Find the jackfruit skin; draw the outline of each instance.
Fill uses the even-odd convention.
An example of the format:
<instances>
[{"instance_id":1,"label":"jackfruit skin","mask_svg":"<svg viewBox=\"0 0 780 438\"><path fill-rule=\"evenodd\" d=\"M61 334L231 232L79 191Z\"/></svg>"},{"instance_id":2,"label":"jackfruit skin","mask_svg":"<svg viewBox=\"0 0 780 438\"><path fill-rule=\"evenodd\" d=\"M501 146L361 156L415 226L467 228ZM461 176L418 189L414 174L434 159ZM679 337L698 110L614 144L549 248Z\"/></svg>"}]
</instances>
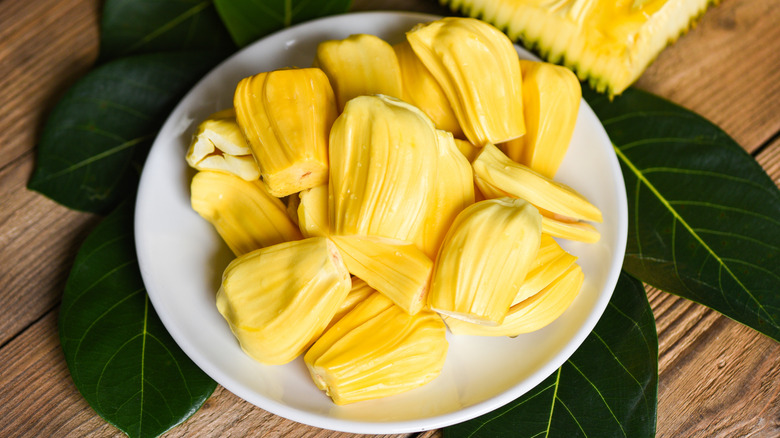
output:
<instances>
[{"instance_id":1,"label":"jackfruit skin","mask_svg":"<svg viewBox=\"0 0 780 438\"><path fill-rule=\"evenodd\" d=\"M213 225L215 229L235 255L239 256L259 248L294 240L300 240L302 236L298 228L287 214L285 205L277 198L271 195L259 180L246 181L233 174L213 171L199 171L191 180L191 205L194 210Z\"/></svg>"},{"instance_id":2,"label":"jackfruit skin","mask_svg":"<svg viewBox=\"0 0 780 438\"><path fill-rule=\"evenodd\" d=\"M485 325L497 325L501 324L528 272L532 267L541 243L541 216L535 207L522 199L501 198L477 202L463 210L457 217L447 233L435 263L431 289L429 293L429 308L443 315Z\"/></svg>"},{"instance_id":3,"label":"jackfruit skin","mask_svg":"<svg viewBox=\"0 0 780 438\"><path fill-rule=\"evenodd\" d=\"M319 336L328 325L351 290L351 278L337 249L327 238L314 237L307 239L279 244L253 251L233 260L224 271L221 286L216 296L217 308L223 316L245 352L259 362L271 365L288 363L304 352Z\"/></svg>"},{"instance_id":4,"label":"jackfruit skin","mask_svg":"<svg viewBox=\"0 0 780 438\"><path fill-rule=\"evenodd\" d=\"M423 310L415 315L410 315L380 293L374 293L360 303L325 332L305 354L304 361L316 385L327 393L338 406L393 395L408 391L428 383L440 374L447 352L446 328L440 317L431 311Z\"/></svg>"},{"instance_id":5,"label":"jackfruit skin","mask_svg":"<svg viewBox=\"0 0 780 438\"><path fill-rule=\"evenodd\" d=\"M537 52L547 61L564 65L576 72L580 80L587 81L594 90L606 93L611 97L620 94L635 81L664 48L688 30L710 5L718 4L718 0L649 0L638 2L621 2L569 0L544 1L540 0L440 0L441 3L462 14L487 21L507 33L510 38Z\"/></svg>"},{"instance_id":6,"label":"jackfruit skin","mask_svg":"<svg viewBox=\"0 0 780 438\"><path fill-rule=\"evenodd\" d=\"M283 197L328 182L328 134L337 114L334 94L327 77L320 69L312 68L296 69L285 69L259 73L241 80L235 89L234 102L237 121L256 159L263 181L274 196Z\"/></svg>"}]
</instances>

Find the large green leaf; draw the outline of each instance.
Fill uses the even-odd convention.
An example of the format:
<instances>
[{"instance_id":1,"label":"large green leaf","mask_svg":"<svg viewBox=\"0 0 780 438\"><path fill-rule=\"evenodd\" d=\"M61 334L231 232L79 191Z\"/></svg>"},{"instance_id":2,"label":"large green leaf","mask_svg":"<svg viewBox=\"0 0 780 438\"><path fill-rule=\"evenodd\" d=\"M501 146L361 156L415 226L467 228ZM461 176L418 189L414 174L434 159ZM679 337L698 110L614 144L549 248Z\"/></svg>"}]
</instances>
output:
<instances>
[{"instance_id":1,"label":"large green leaf","mask_svg":"<svg viewBox=\"0 0 780 438\"><path fill-rule=\"evenodd\" d=\"M172 108L187 90L220 59L220 55L209 52L181 52L175 53L139 55L113 61L92 71L74 85L56 105L45 124L38 147L37 166L27 186L71 208L94 212L106 212L128 195L135 192L139 171L152 140Z\"/></svg>"},{"instance_id":2,"label":"large green leaf","mask_svg":"<svg viewBox=\"0 0 780 438\"><path fill-rule=\"evenodd\" d=\"M587 93L591 105L601 120L616 148L626 183L629 207L629 235L624 269L644 282L712 308L775 339L780 341L780 191L755 160L719 128L698 115L653 95L636 89L630 89L610 103L605 97Z\"/></svg>"},{"instance_id":3,"label":"large green leaf","mask_svg":"<svg viewBox=\"0 0 780 438\"><path fill-rule=\"evenodd\" d=\"M235 42L241 47L265 35L289 26L319 17L347 12L351 6L351 0L214 0L217 9Z\"/></svg>"},{"instance_id":4,"label":"large green leaf","mask_svg":"<svg viewBox=\"0 0 780 438\"><path fill-rule=\"evenodd\" d=\"M612 298L604 314L593 331L567 362L543 382L523 396L499 409L464 423L444 429L444 438L476 437L549 438L556 437L615 437L650 438L655 436L657 400L658 364L658 345L654 319L642 283L622 272Z\"/></svg>"},{"instance_id":5,"label":"large green leaf","mask_svg":"<svg viewBox=\"0 0 780 438\"><path fill-rule=\"evenodd\" d=\"M196 412L216 387L216 383L205 375L179 348L167 332L153 310L142 282L134 248L132 204L126 202L109 215L88 237L79 251L64 292L59 320L60 339L69 369L76 386L97 413L132 437L156 436L177 425Z\"/></svg>"},{"instance_id":6,"label":"large green leaf","mask_svg":"<svg viewBox=\"0 0 780 438\"><path fill-rule=\"evenodd\" d=\"M211 0L107 0L104 4L101 23L101 59L106 60L133 54L148 53L161 51L206 50L218 51L227 55L236 49Z\"/></svg>"}]
</instances>

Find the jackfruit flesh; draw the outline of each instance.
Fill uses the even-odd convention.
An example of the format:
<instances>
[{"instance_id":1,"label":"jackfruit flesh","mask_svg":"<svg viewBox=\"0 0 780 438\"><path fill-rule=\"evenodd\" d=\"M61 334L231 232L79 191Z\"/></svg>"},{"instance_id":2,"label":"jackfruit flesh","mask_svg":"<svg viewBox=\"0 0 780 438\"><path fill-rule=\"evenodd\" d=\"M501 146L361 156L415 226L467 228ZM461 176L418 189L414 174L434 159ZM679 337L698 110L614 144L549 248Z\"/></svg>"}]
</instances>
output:
<instances>
[{"instance_id":1,"label":"jackfruit flesh","mask_svg":"<svg viewBox=\"0 0 780 438\"><path fill-rule=\"evenodd\" d=\"M601 211L574 190L540 174L521 164L514 162L505 155L495 145L486 145L472 164L477 185L486 197L512 196L526 200L532 204L551 213L578 220L601 222L602 218Z\"/></svg>"},{"instance_id":2,"label":"jackfruit flesh","mask_svg":"<svg viewBox=\"0 0 780 438\"><path fill-rule=\"evenodd\" d=\"M374 293L355 307L322 335L303 357L316 386L324 391L339 405L388 396L408 391L428 383L440 374L447 353L446 327L438 314L425 310L411 316L381 294Z\"/></svg>"},{"instance_id":3,"label":"jackfruit flesh","mask_svg":"<svg viewBox=\"0 0 780 438\"><path fill-rule=\"evenodd\" d=\"M477 19L449 17L418 26L407 33L407 39L418 58L430 72L444 91L465 136L470 142L480 147L488 143L500 143L522 136L525 132L523 115L521 73L517 53L511 41L495 27Z\"/></svg>"},{"instance_id":4,"label":"jackfruit flesh","mask_svg":"<svg viewBox=\"0 0 780 438\"><path fill-rule=\"evenodd\" d=\"M577 257L567 252L550 236L543 233L541 236L541 244L539 250L531 268L527 274L514 299L512 305L514 305L534 295L550 284L554 280L559 277L576 262Z\"/></svg>"},{"instance_id":5,"label":"jackfruit flesh","mask_svg":"<svg viewBox=\"0 0 780 438\"><path fill-rule=\"evenodd\" d=\"M402 80L402 99L407 102L417 107L430 117L438 129L449 131L456 137L462 137L463 133L453 110L444 91L433 76L417 57L408 41L405 40L393 46L399 63Z\"/></svg>"},{"instance_id":6,"label":"jackfruit flesh","mask_svg":"<svg viewBox=\"0 0 780 438\"><path fill-rule=\"evenodd\" d=\"M327 153L328 135L332 124L337 115L334 94L328 79L321 70L313 68L279 70L261 73L242 79L237 86L234 97L234 104L238 123L257 161L263 181L274 196L282 197L328 182L328 160Z\"/></svg>"},{"instance_id":7,"label":"jackfruit flesh","mask_svg":"<svg viewBox=\"0 0 780 438\"><path fill-rule=\"evenodd\" d=\"M532 267L541 243L541 216L532 205L522 199L500 198L475 203L462 211L457 217L447 233L435 263L429 299L430 308L443 315L485 325L497 325L501 324L528 272Z\"/></svg>"},{"instance_id":8,"label":"jackfruit flesh","mask_svg":"<svg viewBox=\"0 0 780 438\"><path fill-rule=\"evenodd\" d=\"M510 158L549 178L554 177L568 149L577 119L581 96L581 86L573 72L567 68L548 63L520 60L523 79L523 103L526 131L526 135L500 145L501 150Z\"/></svg>"},{"instance_id":9,"label":"jackfruit flesh","mask_svg":"<svg viewBox=\"0 0 780 438\"><path fill-rule=\"evenodd\" d=\"M304 237L323 236L328 236L330 232L328 209L328 186L325 184L301 191L297 196L299 202L296 213L299 227Z\"/></svg>"},{"instance_id":10,"label":"jackfruit flesh","mask_svg":"<svg viewBox=\"0 0 780 438\"><path fill-rule=\"evenodd\" d=\"M231 262L223 273L222 284L216 296L217 308L226 320L244 351L251 357L264 364L284 364L294 359L305 351L321 334L333 317L351 289L350 276L335 246L327 239L320 236L307 239L279 244L247 253Z\"/></svg>"},{"instance_id":11,"label":"jackfruit flesh","mask_svg":"<svg viewBox=\"0 0 780 438\"><path fill-rule=\"evenodd\" d=\"M258 180L246 181L232 174L212 171L200 171L191 180L191 205L194 210L213 225L215 229L235 255L239 256L256 249L288 241L301 239L302 235L287 214L285 205L277 198L270 195L264 185Z\"/></svg>"},{"instance_id":12,"label":"jackfruit flesh","mask_svg":"<svg viewBox=\"0 0 780 438\"><path fill-rule=\"evenodd\" d=\"M339 250L350 273L362 279L370 286L389 298L406 312L413 315L419 312L425 304L433 265L433 261L412 243L373 236L356 236L330 236Z\"/></svg>"},{"instance_id":13,"label":"jackfruit flesh","mask_svg":"<svg viewBox=\"0 0 780 438\"><path fill-rule=\"evenodd\" d=\"M366 34L355 34L345 39L324 41L318 45L314 66L320 68L328 77L335 93L339 111L343 110L348 101L357 96L366 95L382 94L398 98L402 98L402 80L399 64L394 51L391 45L377 36Z\"/></svg>"},{"instance_id":14,"label":"jackfruit flesh","mask_svg":"<svg viewBox=\"0 0 780 438\"><path fill-rule=\"evenodd\" d=\"M351 279L351 288L346 298L341 303L325 330L329 329L331 327L359 304L377 291L369 286L367 283L358 277L352 276Z\"/></svg>"},{"instance_id":15,"label":"jackfruit flesh","mask_svg":"<svg viewBox=\"0 0 780 438\"><path fill-rule=\"evenodd\" d=\"M258 179L260 174L253 155L235 119L235 112L232 108L212 114L199 125L186 154L185 159L190 166L198 170L211 170L232 173L249 182Z\"/></svg>"},{"instance_id":16,"label":"jackfruit flesh","mask_svg":"<svg viewBox=\"0 0 780 438\"><path fill-rule=\"evenodd\" d=\"M329 155L330 162L329 209L331 233L338 235L364 235L385 237L414 243L420 246L427 214L433 197L432 192L437 176L438 142L435 127L428 117L418 109L402 101L386 96L359 96L348 102L343 112L336 120L330 132Z\"/></svg>"},{"instance_id":17,"label":"jackfruit flesh","mask_svg":"<svg viewBox=\"0 0 780 438\"><path fill-rule=\"evenodd\" d=\"M530 48L536 48L547 61L563 64L576 72L581 80L588 80L591 86L600 92L606 91L610 96L619 94L633 83L666 46L689 28L695 19L717 0L655 0L633 1L577 0L441 0L453 9L474 17L479 17L505 31L512 40L520 40Z\"/></svg>"},{"instance_id":18,"label":"jackfruit flesh","mask_svg":"<svg viewBox=\"0 0 780 438\"><path fill-rule=\"evenodd\" d=\"M445 321L451 332L457 335L504 336L513 336L538 330L548 325L560 317L575 299L584 281L584 276L581 269L577 264L573 264L559 277L541 291L526 299L512 306L501 325L491 327L467 322L453 318L445 317Z\"/></svg>"},{"instance_id":19,"label":"jackfruit flesh","mask_svg":"<svg viewBox=\"0 0 780 438\"><path fill-rule=\"evenodd\" d=\"M464 209L474 203L474 181L471 165L458 149L451 133L441 130L437 130L438 160L438 176L434 182L432 190L433 194L430 206L430 211L424 225L422 245L421 249L431 258L435 257L447 231L457 215Z\"/></svg>"}]
</instances>

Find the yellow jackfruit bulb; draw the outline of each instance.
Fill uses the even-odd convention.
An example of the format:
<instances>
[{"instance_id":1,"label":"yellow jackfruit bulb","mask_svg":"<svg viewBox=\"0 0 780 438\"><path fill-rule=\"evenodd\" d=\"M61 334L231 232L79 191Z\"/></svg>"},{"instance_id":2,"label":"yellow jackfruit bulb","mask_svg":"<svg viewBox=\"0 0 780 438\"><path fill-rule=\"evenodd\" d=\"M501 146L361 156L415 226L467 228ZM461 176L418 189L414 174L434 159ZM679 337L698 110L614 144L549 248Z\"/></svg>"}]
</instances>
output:
<instances>
[{"instance_id":1,"label":"yellow jackfruit bulb","mask_svg":"<svg viewBox=\"0 0 780 438\"><path fill-rule=\"evenodd\" d=\"M285 200L286 210L288 216L292 221L295 224L300 228L298 220L298 212L300 204L300 198L297 194L293 194L288 196ZM312 237L310 236L303 236L306 237Z\"/></svg>"},{"instance_id":2,"label":"yellow jackfruit bulb","mask_svg":"<svg viewBox=\"0 0 780 438\"><path fill-rule=\"evenodd\" d=\"M534 171L529 168L510 159L494 145L489 144L485 146L478 156L472 163L476 182L483 195L489 198L504 196L509 196L524 199L539 208L554 214L577 220L584 220L598 222L602 222L602 215L599 209L574 190Z\"/></svg>"},{"instance_id":3,"label":"yellow jackfruit bulb","mask_svg":"<svg viewBox=\"0 0 780 438\"><path fill-rule=\"evenodd\" d=\"M476 158L481 150L481 147L477 147L467 141L456 138L454 140L456 146L461 153L470 163Z\"/></svg>"},{"instance_id":4,"label":"yellow jackfruit bulb","mask_svg":"<svg viewBox=\"0 0 780 438\"><path fill-rule=\"evenodd\" d=\"M371 235L391 238L420 244L436 178L438 151L436 130L429 118L418 109L404 102L387 96L359 96L349 101L331 129L329 148L330 171L329 190L329 211L331 232L340 235Z\"/></svg>"},{"instance_id":5,"label":"yellow jackfruit bulb","mask_svg":"<svg viewBox=\"0 0 780 438\"><path fill-rule=\"evenodd\" d=\"M425 309L415 315L409 315L382 294L374 293L358 305L324 333L304 356L304 360L316 385L327 393L337 405L341 405L393 395L408 391L428 383L439 375L443 366L448 348L445 325L439 316Z\"/></svg>"},{"instance_id":6,"label":"yellow jackfruit bulb","mask_svg":"<svg viewBox=\"0 0 780 438\"><path fill-rule=\"evenodd\" d=\"M321 185L302 191L298 194L299 202L297 213L298 222L301 232L305 237L322 236L328 236L330 233L328 210L328 185Z\"/></svg>"},{"instance_id":7,"label":"yellow jackfruit bulb","mask_svg":"<svg viewBox=\"0 0 780 438\"><path fill-rule=\"evenodd\" d=\"M237 86L234 97L234 105L238 123L251 148L260 169L263 181L274 196L281 197L312 187L326 183L328 172L327 142L330 128L337 115L334 94L328 79L321 70L314 68L287 69L261 73L242 79Z\"/></svg>"},{"instance_id":8,"label":"yellow jackfruit bulb","mask_svg":"<svg viewBox=\"0 0 780 438\"><path fill-rule=\"evenodd\" d=\"M279 199L270 195L264 185L258 180L246 181L232 174L210 171L200 171L191 180L191 204L193 209L213 225L218 233L235 255L239 256L256 249L288 241L302 239L301 233L286 213L286 207Z\"/></svg>"},{"instance_id":9,"label":"yellow jackfruit bulb","mask_svg":"<svg viewBox=\"0 0 780 438\"><path fill-rule=\"evenodd\" d=\"M520 60L522 73L523 107L526 130L525 136L510 141L499 146L509 158L520 163L549 178L554 177L568 149L577 119L581 97L581 85L575 74L567 68L548 63Z\"/></svg>"},{"instance_id":10,"label":"yellow jackfruit bulb","mask_svg":"<svg viewBox=\"0 0 780 438\"><path fill-rule=\"evenodd\" d=\"M565 251L551 236L544 234L544 224L542 228L541 244L532 268L528 272L513 301L512 306L536 294L569 269L576 262L577 257Z\"/></svg>"},{"instance_id":11,"label":"yellow jackfruit bulb","mask_svg":"<svg viewBox=\"0 0 780 438\"><path fill-rule=\"evenodd\" d=\"M249 182L258 179L260 175L257 165L250 149L235 119L235 111L231 109L220 111L211 115L199 125L186 154L185 159L190 166L198 170L211 170L231 173Z\"/></svg>"},{"instance_id":12,"label":"yellow jackfruit bulb","mask_svg":"<svg viewBox=\"0 0 780 438\"><path fill-rule=\"evenodd\" d=\"M480 324L491 325L501 324L528 272L532 267L541 243L541 216L532 205L522 199L500 198L476 203L463 210L457 217L446 236L436 260L428 303L431 309L447 316Z\"/></svg>"},{"instance_id":13,"label":"yellow jackfruit bulb","mask_svg":"<svg viewBox=\"0 0 780 438\"><path fill-rule=\"evenodd\" d=\"M458 149L451 133L441 130L437 130L439 153L437 177L433 190L433 197L428 218L425 223L424 236L421 249L431 258L435 257L447 231L457 215L464 209L475 202L474 183L471 165Z\"/></svg>"},{"instance_id":14,"label":"yellow jackfruit bulb","mask_svg":"<svg viewBox=\"0 0 780 438\"><path fill-rule=\"evenodd\" d=\"M433 265L433 261L413 244L406 242L374 236L330 236L338 248L350 273L362 279L370 286L389 298L406 312L413 315L419 312L425 304Z\"/></svg>"},{"instance_id":15,"label":"yellow jackfruit bulb","mask_svg":"<svg viewBox=\"0 0 780 438\"><path fill-rule=\"evenodd\" d=\"M294 359L305 351L322 333L351 289L351 279L338 251L330 241L321 236L307 239L279 244L254 251L239 257L229 264L223 274L221 287L216 296L217 308L226 320L243 349L250 357L264 364L284 364Z\"/></svg>"},{"instance_id":16,"label":"yellow jackfruit bulb","mask_svg":"<svg viewBox=\"0 0 780 438\"><path fill-rule=\"evenodd\" d=\"M521 75L517 52L508 37L490 24L471 18L448 17L416 27L406 34L407 39L419 59L436 79L444 91L465 136L470 142L478 146L490 143L504 142L525 135L523 113Z\"/></svg>"},{"instance_id":17,"label":"yellow jackfruit bulb","mask_svg":"<svg viewBox=\"0 0 780 438\"><path fill-rule=\"evenodd\" d=\"M463 133L453 110L444 91L433 76L417 57L407 40L405 40L393 46L399 63L403 86L403 100L417 107L429 116L438 129L449 131L456 137L462 137Z\"/></svg>"},{"instance_id":18,"label":"yellow jackfruit bulb","mask_svg":"<svg viewBox=\"0 0 780 438\"><path fill-rule=\"evenodd\" d=\"M359 304L377 291L369 286L367 283L358 277L352 276L351 281L351 288L346 298L342 301L333 317L325 330L329 329L332 326Z\"/></svg>"},{"instance_id":19,"label":"yellow jackfruit bulb","mask_svg":"<svg viewBox=\"0 0 780 438\"><path fill-rule=\"evenodd\" d=\"M588 243L594 243L600 241L600 234L596 228L587 222L567 220L557 219L553 217L548 217L542 212L542 232L554 237L558 237L570 240Z\"/></svg>"},{"instance_id":20,"label":"yellow jackfruit bulb","mask_svg":"<svg viewBox=\"0 0 780 438\"><path fill-rule=\"evenodd\" d=\"M584 276L579 265L573 264L559 277L541 291L534 295L512 306L501 325L490 327L450 318L445 318L446 323L452 333L458 335L505 336L515 336L541 329L561 316L574 300L578 294L584 280Z\"/></svg>"},{"instance_id":21,"label":"yellow jackfruit bulb","mask_svg":"<svg viewBox=\"0 0 780 438\"><path fill-rule=\"evenodd\" d=\"M391 45L377 36L366 34L355 34L345 39L324 41L318 45L314 65L324 71L333 87L340 112L348 101L357 96L366 95L383 94L398 98L402 98L402 79L399 64L395 53Z\"/></svg>"}]
</instances>

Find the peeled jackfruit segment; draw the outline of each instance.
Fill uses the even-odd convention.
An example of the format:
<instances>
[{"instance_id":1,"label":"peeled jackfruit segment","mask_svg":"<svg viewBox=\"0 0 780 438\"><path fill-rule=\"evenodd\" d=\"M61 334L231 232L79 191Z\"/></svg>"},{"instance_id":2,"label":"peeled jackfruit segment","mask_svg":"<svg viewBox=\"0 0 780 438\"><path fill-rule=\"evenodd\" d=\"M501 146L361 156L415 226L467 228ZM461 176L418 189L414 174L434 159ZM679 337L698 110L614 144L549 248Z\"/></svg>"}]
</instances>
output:
<instances>
[{"instance_id":1,"label":"peeled jackfruit segment","mask_svg":"<svg viewBox=\"0 0 780 438\"><path fill-rule=\"evenodd\" d=\"M437 142L439 150L438 164L439 168L438 177L434 182L432 201L430 205L430 212L424 226L423 240L421 250L431 258L435 257L447 231L457 215L464 209L474 203L474 181L471 166L458 149L451 133L441 130L437 130Z\"/></svg>"},{"instance_id":2,"label":"peeled jackfruit segment","mask_svg":"<svg viewBox=\"0 0 780 438\"><path fill-rule=\"evenodd\" d=\"M505 31L512 40L521 40L530 47L535 47L547 61L564 64L577 72L580 79L587 79L592 87L601 92L606 91L610 96L619 94L636 80L665 47L688 29L699 15L703 14L709 5L717 0L653 0L620 2L600 0L442 0L454 10L482 19Z\"/></svg>"},{"instance_id":3,"label":"peeled jackfruit segment","mask_svg":"<svg viewBox=\"0 0 780 438\"><path fill-rule=\"evenodd\" d=\"M412 105L388 96L360 96L349 101L331 129L329 147L330 174L329 187L329 212L331 232L338 235L371 235L412 242L421 247L425 222L433 199L432 190L436 183L438 150L436 129L428 117Z\"/></svg>"},{"instance_id":4,"label":"peeled jackfruit segment","mask_svg":"<svg viewBox=\"0 0 780 438\"><path fill-rule=\"evenodd\" d=\"M523 104L526 132L524 136L499 145L500 149L510 158L549 178L554 177L568 149L577 119L581 97L581 89L580 82L572 71L567 68L549 63L520 60L522 74Z\"/></svg>"},{"instance_id":5,"label":"peeled jackfruit segment","mask_svg":"<svg viewBox=\"0 0 780 438\"><path fill-rule=\"evenodd\" d=\"M329 329L331 327L359 304L377 291L369 286L367 283L358 277L352 276L351 279L351 288L346 298L341 303L325 330Z\"/></svg>"},{"instance_id":6,"label":"peeled jackfruit segment","mask_svg":"<svg viewBox=\"0 0 780 438\"><path fill-rule=\"evenodd\" d=\"M429 382L439 375L443 366L448 348L445 325L439 316L427 310L423 310L415 315L410 315L381 294L374 293L359 304L324 333L305 354L304 360L316 385L330 396L337 405L341 405L393 395L412 390Z\"/></svg>"},{"instance_id":7,"label":"peeled jackfruit segment","mask_svg":"<svg viewBox=\"0 0 780 438\"><path fill-rule=\"evenodd\" d=\"M508 196L524 199L535 206L551 213L578 220L601 222L602 216L601 211L573 189L568 187L538 173L525 166L510 159L495 146L489 144L483 148L479 155L472 163L477 185L483 194L489 198Z\"/></svg>"},{"instance_id":8,"label":"peeled jackfruit segment","mask_svg":"<svg viewBox=\"0 0 780 438\"><path fill-rule=\"evenodd\" d=\"M470 142L480 147L488 143L500 143L525 135L523 112L521 74L517 52L508 37L491 25L483 21L471 18L448 17L418 26L406 33L407 39L418 58L430 72L444 91L465 136Z\"/></svg>"},{"instance_id":9,"label":"peeled jackfruit segment","mask_svg":"<svg viewBox=\"0 0 780 438\"><path fill-rule=\"evenodd\" d=\"M468 161L470 163L476 158L481 150L481 147L477 147L469 142L461 139L455 138L454 141L457 148L461 153Z\"/></svg>"},{"instance_id":10,"label":"peeled jackfruit segment","mask_svg":"<svg viewBox=\"0 0 780 438\"><path fill-rule=\"evenodd\" d=\"M391 45L377 36L366 34L354 34L345 39L324 41L318 45L314 62L314 66L320 68L328 77L335 93L339 111L342 111L347 102L356 96L382 94L398 98L402 98L402 78L398 60Z\"/></svg>"},{"instance_id":11,"label":"peeled jackfruit segment","mask_svg":"<svg viewBox=\"0 0 780 438\"><path fill-rule=\"evenodd\" d=\"M305 237L322 236L328 236L330 232L328 209L328 186L325 184L301 191L297 196L299 200L298 208L296 213L298 222L301 232Z\"/></svg>"},{"instance_id":12,"label":"peeled jackfruit segment","mask_svg":"<svg viewBox=\"0 0 780 438\"><path fill-rule=\"evenodd\" d=\"M257 165L250 149L235 119L235 112L232 108L217 112L211 115L199 125L186 154L185 159L190 166L198 170L211 170L232 173L249 182L258 179L260 175Z\"/></svg>"},{"instance_id":13,"label":"peeled jackfruit segment","mask_svg":"<svg viewBox=\"0 0 780 438\"><path fill-rule=\"evenodd\" d=\"M399 63L403 86L402 99L420 109L429 116L437 128L450 132L456 137L462 137L463 133L453 110L444 91L433 76L417 57L408 41L405 40L393 46Z\"/></svg>"},{"instance_id":14,"label":"peeled jackfruit segment","mask_svg":"<svg viewBox=\"0 0 780 438\"><path fill-rule=\"evenodd\" d=\"M512 337L541 329L554 321L561 316L574 300L578 294L584 280L584 276L581 269L576 263L569 267L567 271L538 293L512 306L502 324L497 326L486 326L446 317L445 321L451 332L457 335L501 336Z\"/></svg>"},{"instance_id":15,"label":"peeled jackfruit segment","mask_svg":"<svg viewBox=\"0 0 780 438\"><path fill-rule=\"evenodd\" d=\"M217 308L229 325L244 351L252 358L264 364L283 364L291 361L304 352L320 335L333 317L351 289L351 279L336 247L327 238L316 237L307 239L279 244L257 250L239 257L230 263L223 273L222 284L216 296Z\"/></svg>"},{"instance_id":16,"label":"peeled jackfruit segment","mask_svg":"<svg viewBox=\"0 0 780 438\"><path fill-rule=\"evenodd\" d=\"M337 115L334 94L327 77L321 70L314 68L296 69L286 69L260 73L241 80L235 90L234 105L238 123L257 161L263 181L274 196L282 197L328 182L328 156L327 147L330 128Z\"/></svg>"},{"instance_id":17,"label":"peeled jackfruit segment","mask_svg":"<svg viewBox=\"0 0 780 438\"><path fill-rule=\"evenodd\" d=\"M302 238L301 233L286 213L286 207L279 199L269 194L264 185L258 180L246 181L232 174L212 171L200 171L191 180L191 204L193 209L205 219L211 223L233 253L238 256L260 248Z\"/></svg>"},{"instance_id":18,"label":"peeled jackfruit segment","mask_svg":"<svg viewBox=\"0 0 780 438\"><path fill-rule=\"evenodd\" d=\"M562 220L546 216L542 212L542 232L551 236L563 238L569 240L578 241L588 243L594 243L600 241L600 234L596 228L587 222L578 221Z\"/></svg>"},{"instance_id":19,"label":"peeled jackfruit segment","mask_svg":"<svg viewBox=\"0 0 780 438\"><path fill-rule=\"evenodd\" d=\"M533 266L541 241L541 216L531 204L521 199L499 198L475 203L462 211L449 229L436 260L428 303L431 309L443 315L479 324L495 326L501 324L528 272Z\"/></svg>"},{"instance_id":20,"label":"peeled jackfruit segment","mask_svg":"<svg viewBox=\"0 0 780 438\"><path fill-rule=\"evenodd\" d=\"M413 244L406 242L374 236L334 236L330 237L341 252L344 261L350 273L362 279L370 286L386 296L410 315L418 313L425 304L433 265L433 261Z\"/></svg>"},{"instance_id":21,"label":"peeled jackfruit segment","mask_svg":"<svg viewBox=\"0 0 780 438\"><path fill-rule=\"evenodd\" d=\"M576 262L577 257L567 252L550 236L544 233L544 225L542 225L541 245L534 261L533 267L529 270L514 299L512 305L514 305L534 295L550 284L554 280L562 275L570 267Z\"/></svg>"}]
</instances>

